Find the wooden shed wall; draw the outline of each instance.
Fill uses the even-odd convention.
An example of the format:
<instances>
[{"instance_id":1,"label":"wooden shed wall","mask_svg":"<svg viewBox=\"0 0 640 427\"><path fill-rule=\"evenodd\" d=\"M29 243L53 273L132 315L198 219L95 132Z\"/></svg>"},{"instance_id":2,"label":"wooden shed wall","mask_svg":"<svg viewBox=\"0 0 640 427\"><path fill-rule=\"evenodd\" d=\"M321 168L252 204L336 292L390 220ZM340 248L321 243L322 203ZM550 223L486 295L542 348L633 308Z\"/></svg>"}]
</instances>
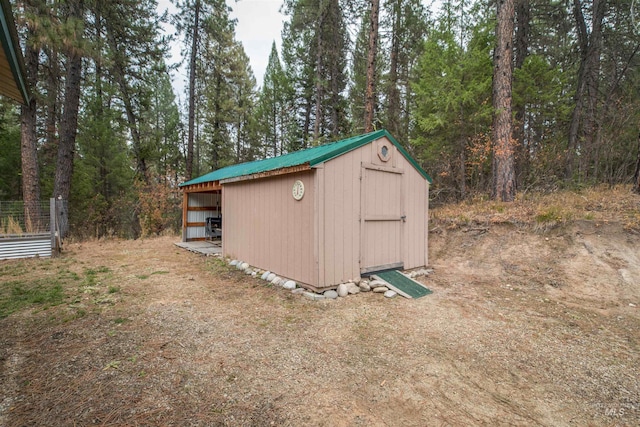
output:
<instances>
[{"instance_id":1,"label":"wooden shed wall","mask_svg":"<svg viewBox=\"0 0 640 427\"><path fill-rule=\"evenodd\" d=\"M334 286L360 276L359 266L360 250L360 231L359 226L360 204L360 182L361 152L366 146L326 162L323 168L318 170L318 185L322 190L319 203L318 239L319 267L319 283L327 286Z\"/></svg>"},{"instance_id":2,"label":"wooden shed wall","mask_svg":"<svg viewBox=\"0 0 640 427\"><path fill-rule=\"evenodd\" d=\"M314 184L314 170L272 177L224 184L223 195L223 254L246 262L255 267L270 270L285 277L313 286L317 286L317 278L313 244L314 228L313 222L315 193ZM292 184L299 179L306 185L303 200L297 201L292 198Z\"/></svg>"},{"instance_id":3,"label":"wooden shed wall","mask_svg":"<svg viewBox=\"0 0 640 427\"><path fill-rule=\"evenodd\" d=\"M428 265L428 204L429 184L403 157L405 173L404 175L405 211L407 216L407 220L405 224L404 255L404 268L408 269L426 266Z\"/></svg>"},{"instance_id":4,"label":"wooden shed wall","mask_svg":"<svg viewBox=\"0 0 640 427\"><path fill-rule=\"evenodd\" d=\"M405 269L428 265L427 255L428 183L389 141L383 138L326 162L308 171L258 179L226 183L222 192L223 226L223 255L243 260L251 265L317 288L333 287L360 276L363 255L371 259L385 259L385 250L401 248L401 260ZM400 229L400 235L391 235L385 240L377 239L378 230L383 224L374 222L368 237L364 238L361 218L375 209L380 216L406 215L406 222L397 222L391 226ZM373 196L363 202L363 177L366 173L375 176ZM305 183L305 195L301 201L294 200L291 193L293 184L298 178ZM377 151L384 142L393 151L387 162L381 161ZM394 170L392 183L388 188L382 173ZM401 193L392 193L399 185ZM401 200L401 210L392 205L397 205Z\"/></svg>"},{"instance_id":5,"label":"wooden shed wall","mask_svg":"<svg viewBox=\"0 0 640 427\"><path fill-rule=\"evenodd\" d=\"M360 261L365 250L374 245L376 250L385 250L394 246L384 241L374 241L363 239L360 217L366 213L361 211L362 183L363 165L374 166L402 170L402 197L404 213L408 219L401 226L402 259L405 269L427 266L427 253L428 183L385 137L327 162L319 169L317 178L321 201L318 221L319 267L319 283L329 287L360 276ZM397 194L392 197L385 197L385 191L381 189L379 197L367 203L379 204L381 214L393 212L393 208L383 205L398 200ZM392 154L387 162L383 162L378 155L379 144L386 143L392 150Z\"/></svg>"}]
</instances>

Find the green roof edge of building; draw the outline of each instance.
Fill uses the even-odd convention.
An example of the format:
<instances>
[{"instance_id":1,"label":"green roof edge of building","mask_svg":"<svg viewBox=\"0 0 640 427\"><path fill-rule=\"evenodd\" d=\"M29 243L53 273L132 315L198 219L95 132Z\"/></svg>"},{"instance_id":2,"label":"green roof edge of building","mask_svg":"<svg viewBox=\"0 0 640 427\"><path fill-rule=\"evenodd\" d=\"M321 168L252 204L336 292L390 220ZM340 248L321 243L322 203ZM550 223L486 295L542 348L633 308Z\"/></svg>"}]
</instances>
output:
<instances>
[{"instance_id":1,"label":"green roof edge of building","mask_svg":"<svg viewBox=\"0 0 640 427\"><path fill-rule=\"evenodd\" d=\"M388 131L382 129L376 131L339 140L331 143L293 152L280 156L228 166L206 174L183 183L179 185L181 187L189 185L214 181L218 179L207 179L206 177L220 171L242 165L246 165L264 162L271 162L275 159L291 155L298 155L307 151L316 150L322 147L326 148L330 145L336 145L335 149L331 150L316 157L312 157L306 161L302 161L296 164L255 171L248 173L240 173L236 175L226 176L220 179L228 179L246 175L280 169L281 168L295 166L308 163L311 167L328 161L371 142L383 137L387 137L398 149L402 154L421 175L431 184L433 180L416 161ZM354 141L346 143L350 140Z\"/></svg>"},{"instance_id":2,"label":"green roof edge of building","mask_svg":"<svg viewBox=\"0 0 640 427\"><path fill-rule=\"evenodd\" d=\"M0 28L1 26L0 37L1 43L5 51L10 67L18 88L21 93L25 105L30 102L31 95L26 80L26 70L23 57L21 52L16 28L11 6L8 0L0 0Z\"/></svg>"}]
</instances>

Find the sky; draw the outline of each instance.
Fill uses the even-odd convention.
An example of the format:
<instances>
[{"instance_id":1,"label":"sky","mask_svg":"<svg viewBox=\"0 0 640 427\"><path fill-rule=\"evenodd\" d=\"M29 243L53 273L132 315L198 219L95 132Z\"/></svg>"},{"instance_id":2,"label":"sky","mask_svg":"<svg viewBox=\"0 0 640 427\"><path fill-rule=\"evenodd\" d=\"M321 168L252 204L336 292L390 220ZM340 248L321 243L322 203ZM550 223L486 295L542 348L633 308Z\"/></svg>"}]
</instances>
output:
<instances>
[{"instance_id":1,"label":"sky","mask_svg":"<svg viewBox=\"0 0 640 427\"><path fill-rule=\"evenodd\" d=\"M247 54L258 85L262 84L264 74L273 41L275 40L279 50L281 39L281 31L286 17L278 12L283 2L282 0L227 0L227 4L233 9L231 17L237 19L236 30L236 39L242 43ZM181 102L186 101L186 92L188 73L184 66L174 72L172 76L174 89ZM179 41L174 41L171 50L170 65L180 61L180 51L183 44ZM176 10L170 0L158 0L158 11L162 13L166 10L174 14ZM176 31L170 24L165 24L165 31L170 34Z\"/></svg>"}]
</instances>

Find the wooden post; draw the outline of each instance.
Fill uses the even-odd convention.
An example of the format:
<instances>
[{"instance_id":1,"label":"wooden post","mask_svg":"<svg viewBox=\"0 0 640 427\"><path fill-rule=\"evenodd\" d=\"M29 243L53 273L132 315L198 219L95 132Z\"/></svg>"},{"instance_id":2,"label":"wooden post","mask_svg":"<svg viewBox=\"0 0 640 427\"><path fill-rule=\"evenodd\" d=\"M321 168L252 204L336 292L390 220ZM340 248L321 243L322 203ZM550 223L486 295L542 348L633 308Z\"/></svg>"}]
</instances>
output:
<instances>
[{"instance_id":1,"label":"wooden post","mask_svg":"<svg viewBox=\"0 0 640 427\"><path fill-rule=\"evenodd\" d=\"M634 191L639 194L640 194L640 133L638 136L638 151L636 164L636 168L634 176Z\"/></svg>"},{"instance_id":2,"label":"wooden post","mask_svg":"<svg viewBox=\"0 0 640 427\"><path fill-rule=\"evenodd\" d=\"M185 190L183 190L183 194L182 215L182 241L185 242L187 241L187 229L188 209L188 203L189 199L188 195L189 193Z\"/></svg>"},{"instance_id":3,"label":"wooden post","mask_svg":"<svg viewBox=\"0 0 640 427\"><path fill-rule=\"evenodd\" d=\"M55 256L58 252L57 240L56 233L57 226L56 225L57 216L56 215L56 203L55 198L50 198L50 210L49 214L50 218L50 226L51 248L52 256Z\"/></svg>"}]
</instances>

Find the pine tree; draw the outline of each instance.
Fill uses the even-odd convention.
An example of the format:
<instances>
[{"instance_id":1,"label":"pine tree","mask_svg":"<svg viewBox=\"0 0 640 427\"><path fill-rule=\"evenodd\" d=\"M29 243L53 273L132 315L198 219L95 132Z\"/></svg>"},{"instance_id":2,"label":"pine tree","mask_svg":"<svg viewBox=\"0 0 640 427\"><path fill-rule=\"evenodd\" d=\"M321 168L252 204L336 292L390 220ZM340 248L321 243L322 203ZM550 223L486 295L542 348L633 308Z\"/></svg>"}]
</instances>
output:
<instances>
[{"instance_id":1,"label":"pine tree","mask_svg":"<svg viewBox=\"0 0 640 427\"><path fill-rule=\"evenodd\" d=\"M0 200L16 200L20 199L21 177L20 145L19 107L0 98Z\"/></svg>"},{"instance_id":2,"label":"pine tree","mask_svg":"<svg viewBox=\"0 0 640 427\"><path fill-rule=\"evenodd\" d=\"M103 3L104 24L110 75L118 86L119 94L130 133L137 174L145 182L149 181L147 160L149 155L148 139L142 135L141 116L148 107L152 91L156 89L151 86L152 77L157 70L152 69L156 64L160 63L167 50L166 41L160 37L160 23L156 12L154 0L123 0L116 3Z\"/></svg>"},{"instance_id":3,"label":"pine tree","mask_svg":"<svg viewBox=\"0 0 640 427\"><path fill-rule=\"evenodd\" d=\"M203 76L201 72L202 68L198 62L204 49L205 39L211 36L212 31L220 31L220 19L228 21L228 8L224 0L174 0L179 12L173 18L173 22L179 32L183 35L189 62L189 81L187 143L186 168L185 174L187 179L191 179L194 172L194 152L197 141L196 136L198 125L195 120L199 115L197 109L197 101L201 95L197 90L202 84Z\"/></svg>"},{"instance_id":4,"label":"pine tree","mask_svg":"<svg viewBox=\"0 0 640 427\"><path fill-rule=\"evenodd\" d=\"M380 6L379 5L379 0L371 0L369 15L369 34L368 41L365 97L365 109L364 126L365 132L370 132L374 130L374 112L376 108L376 58L378 51L378 19Z\"/></svg>"},{"instance_id":5,"label":"pine tree","mask_svg":"<svg viewBox=\"0 0 640 427\"><path fill-rule=\"evenodd\" d=\"M515 0L516 25L514 41L514 72L522 70L526 59L529 55L529 50L531 26L531 19L530 0ZM513 137L515 145L515 156L516 178L517 182L521 183L529 168L529 155L527 152L525 142L525 124L524 119L526 112L526 108L524 103L514 104Z\"/></svg>"},{"instance_id":6,"label":"pine tree","mask_svg":"<svg viewBox=\"0 0 640 427\"><path fill-rule=\"evenodd\" d=\"M286 23L283 32L283 58L288 75L294 89L294 98L291 103L295 105L300 134L297 139L302 147L306 146L310 140L318 141L331 136L335 136L345 133L348 127L347 116L347 103L344 97L344 92L347 83L346 62L349 42L344 17L338 0L286 0L284 7L285 12L291 16L290 21Z\"/></svg>"},{"instance_id":7,"label":"pine tree","mask_svg":"<svg viewBox=\"0 0 640 427\"><path fill-rule=\"evenodd\" d=\"M478 17L478 22L461 27L458 15L449 8L445 8L437 20L437 26L430 31L417 67L417 79L411 87L414 93L416 106L412 116L417 126L411 142L415 152L423 161L429 171L440 178L440 190L444 196L456 199L467 197L468 187L481 190L486 184L489 138L491 122L491 60L490 53L493 47L493 36L490 27L491 21L480 11L474 10L473 15Z\"/></svg>"},{"instance_id":8,"label":"pine tree","mask_svg":"<svg viewBox=\"0 0 640 427\"><path fill-rule=\"evenodd\" d=\"M640 194L640 132L638 135L638 141L637 156L635 169L633 183L633 191L639 194Z\"/></svg>"},{"instance_id":9,"label":"pine tree","mask_svg":"<svg viewBox=\"0 0 640 427\"><path fill-rule=\"evenodd\" d=\"M424 50L425 39L430 26L428 14L421 0L393 0L386 2L386 18L382 24L389 35L387 43L389 55L387 72L382 79L382 90L386 98L383 110L383 126L391 132L400 142L406 145L413 130L411 116L415 107L415 103L410 85L416 77L415 67Z\"/></svg>"},{"instance_id":10,"label":"pine tree","mask_svg":"<svg viewBox=\"0 0 640 427\"><path fill-rule=\"evenodd\" d=\"M273 42L261 89L257 107L258 126L263 148L263 156L278 156L295 147L288 147L287 138L291 120L289 116L291 108L289 103L291 98L292 90L287 77L280 61L275 42Z\"/></svg>"},{"instance_id":11,"label":"pine tree","mask_svg":"<svg viewBox=\"0 0 640 427\"><path fill-rule=\"evenodd\" d=\"M233 59L230 78L232 96L234 101L232 119L230 124L232 141L235 141L234 160L237 163L254 159L257 153L254 152L254 146L251 141L255 127L254 120L255 122L254 113L256 102L256 81L247 56L241 43L236 42L233 47L231 54Z\"/></svg>"},{"instance_id":12,"label":"pine tree","mask_svg":"<svg viewBox=\"0 0 640 427\"><path fill-rule=\"evenodd\" d=\"M494 51L493 96L494 113L492 146L493 160L493 182L492 197L505 202L510 202L514 200L516 191L515 178L514 149L512 141L512 107L511 109L513 63L512 44L515 12L514 5L514 0L498 0L497 7L496 46Z\"/></svg>"},{"instance_id":13,"label":"pine tree","mask_svg":"<svg viewBox=\"0 0 640 427\"><path fill-rule=\"evenodd\" d=\"M352 132L359 134L365 132L364 120L365 114L367 74L368 37L369 29L369 20L367 10L361 21L358 33L356 37L355 44L352 55L351 68L351 83L349 89L349 107ZM376 99L376 105L380 100ZM377 73L376 77L380 76Z\"/></svg>"},{"instance_id":14,"label":"pine tree","mask_svg":"<svg viewBox=\"0 0 640 427\"><path fill-rule=\"evenodd\" d=\"M40 188L37 149L37 108L38 96L36 83L38 78L40 52L42 47L40 41L43 36L39 25L41 18L45 13L44 0L35 0L31 2L26 2L24 14L26 25L26 37L24 57L25 61L27 84L34 91L28 105L21 106L21 154L22 176L22 191L25 209L24 210L25 220L35 225L41 216L40 207Z\"/></svg>"},{"instance_id":15,"label":"pine tree","mask_svg":"<svg viewBox=\"0 0 640 427\"><path fill-rule=\"evenodd\" d=\"M118 87L102 80L106 77L96 71L93 81L86 86L85 104L80 117L80 126L77 141L78 147L74 162L73 191L70 197L70 219L75 226L75 234L86 235L98 238L114 234L130 236L125 230L133 229L128 217L131 213L126 203L129 196L134 178L131 166L130 150L127 145L127 127L125 122L120 120L121 112L116 106Z\"/></svg>"},{"instance_id":16,"label":"pine tree","mask_svg":"<svg viewBox=\"0 0 640 427\"><path fill-rule=\"evenodd\" d=\"M167 184L177 185L184 174L184 160L181 150L182 142L180 114L176 103L176 99L166 65L163 60L156 68L156 73L150 76L150 86L156 89L152 91L148 110L143 115L144 122L147 129L150 147L149 152L149 159L157 177Z\"/></svg>"},{"instance_id":17,"label":"pine tree","mask_svg":"<svg viewBox=\"0 0 640 427\"><path fill-rule=\"evenodd\" d=\"M599 86L599 79L601 60L603 22L607 8L607 0L593 0L592 5L591 30L588 31L580 0L573 0L573 13L575 18L580 56L580 63L575 94L575 105L571 120L567 150L566 169L565 175L567 179L573 177L576 152L580 152L582 161L580 174L583 178L587 175L585 164L591 160L594 143Z\"/></svg>"},{"instance_id":18,"label":"pine tree","mask_svg":"<svg viewBox=\"0 0 640 427\"><path fill-rule=\"evenodd\" d=\"M216 170L231 163L233 156L233 147L230 143L231 139L229 125L233 120L233 112L234 102L231 84L231 66L233 62L232 55L234 44L233 23L229 21L227 15L221 16L221 11L217 11L217 15L208 16L208 28L210 32L203 40L202 60L199 73L207 83L204 92L203 128L206 134L200 154L204 159L208 170Z\"/></svg>"},{"instance_id":19,"label":"pine tree","mask_svg":"<svg viewBox=\"0 0 640 427\"><path fill-rule=\"evenodd\" d=\"M69 32L67 40L71 40L65 45L66 71L64 91L64 104L61 119L57 162L54 187L54 196L68 201L71 190L71 183L73 171L73 162L78 124L78 115L80 100L82 69L82 54L84 35L84 25L85 9L83 0L69 0L66 4L65 12L66 27Z\"/></svg>"}]
</instances>

